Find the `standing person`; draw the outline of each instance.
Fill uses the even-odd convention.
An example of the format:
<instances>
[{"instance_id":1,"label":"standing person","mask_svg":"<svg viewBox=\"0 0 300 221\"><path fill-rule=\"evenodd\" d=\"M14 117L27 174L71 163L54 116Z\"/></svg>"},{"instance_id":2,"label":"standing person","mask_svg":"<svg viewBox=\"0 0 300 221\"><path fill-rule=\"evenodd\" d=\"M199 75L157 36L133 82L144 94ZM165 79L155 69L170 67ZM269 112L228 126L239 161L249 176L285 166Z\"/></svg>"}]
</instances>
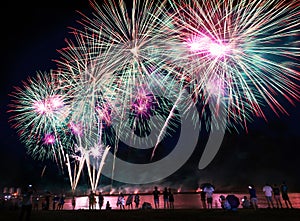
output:
<instances>
[{"instance_id":1,"label":"standing person","mask_svg":"<svg viewBox=\"0 0 300 221\"><path fill-rule=\"evenodd\" d=\"M29 221L30 221L30 219L32 208L32 201L33 189L32 191L31 186L30 186L26 188L25 187L24 193L22 195L21 210L19 218L19 221L24 221L22 220Z\"/></svg>"},{"instance_id":2,"label":"standing person","mask_svg":"<svg viewBox=\"0 0 300 221\"><path fill-rule=\"evenodd\" d=\"M117 200L117 205L121 210L125 209L125 198L123 194L124 193L120 193Z\"/></svg>"},{"instance_id":3,"label":"standing person","mask_svg":"<svg viewBox=\"0 0 300 221\"><path fill-rule=\"evenodd\" d=\"M280 197L280 189L277 184L274 184L273 189L274 196L277 208L279 208L279 205L281 209L282 207L282 205Z\"/></svg>"},{"instance_id":4,"label":"standing person","mask_svg":"<svg viewBox=\"0 0 300 221\"><path fill-rule=\"evenodd\" d=\"M93 210L95 205L95 195L93 191L91 189L89 196L88 195L89 203L89 210Z\"/></svg>"},{"instance_id":5,"label":"standing person","mask_svg":"<svg viewBox=\"0 0 300 221\"><path fill-rule=\"evenodd\" d=\"M38 195L34 195L33 198L33 209L34 211L38 211L39 203L39 196Z\"/></svg>"},{"instance_id":6,"label":"standing person","mask_svg":"<svg viewBox=\"0 0 300 221\"><path fill-rule=\"evenodd\" d=\"M102 192L99 192L98 199L99 210L101 210L104 203L104 195L103 197Z\"/></svg>"},{"instance_id":7,"label":"standing person","mask_svg":"<svg viewBox=\"0 0 300 221\"><path fill-rule=\"evenodd\" d=\"M209 185L205 186L203 190L206 194L207 206L208 209L212 209L213 197L214 189L212 185Z\"/></svg>"},{"instance_id":8,"label":"standing person","mask_svg":"<svg viewBox=\"0 0 300 221\"><path fill-rule=\"evenodd\" d=\"M65 201L65 197L62 193L59 199L57 208L58 210L62 210L64 206Z\"/></svg>"},{"instance_id":9,"label":"standing person","mask_svg":"<svg viewBox=\"0 0 300 221\"><path fill-rule=\"evenodd\" d=\"M254 185L249 185L248 189L249 187L249 191L250 199L251 204L255 211L258 207L258 203L257 205L258 202L256 194L256 188L255 190Z\"/></svg>"},{"instance_id":10,"label":"standing person","mask_svg":"<svg viewBox=\"0 0 300 221\"><path fill-rule=\"evenodd\" d=\"M135 207L136 208L140 207L139 206L140 201L140 197L138 193L136 193L134 197Z\"/></svg>"},{"instance_id":11,"label":"standing person","mask_svg":"<svg viewBox=\"0 0 300 221\"><path fill-rule=\"evenodd\" d=\"M133 199L133 195L131 194L129 194L126 201L126 205L128 208L129 209L133 209L133 204L132 206Z\"/></svg>"},{"instance_id":12,"label":"standing person","mask_svg":"<svg viewBox=\"0 0 300 221\"><path fill-rule=\"evenodd\" d=\"M204 190L202 189L201 188L200 197L202 204L202 208L205 209L207 208L206 201L206 192L202 191Z\"/></svg>"},{"instance_id":13,"label":"standing person","mask_svg":"<svg viewBox=\"0 0 300 221\"><path fill-rule=\"evenodd\" d=\"M56 209L56 205L58 201L59 203L59 196L55 195L54 195L52 199L52 210L55 210Z\"/></svg>"},{"instance_id":14,"label":"standing person","mask_svg":"<svg viewBox=\"0 0 300 221\"><path fill-rule=\"evenodd\" d=\"M121 195L121 203L122 209L126 209L125 206L126 202L125 197L122 192Z\"/></svg>"},{"instance_id":15,"label":"standing person","mask_svg":"<svg viewBox=\"0 0 300 221\"><path fill-rule=\"evenodd\" d=\"M168 193L169 201L169 205L170 209L174 209L174 195L171 190L171 188L168 189L169 195Z\"/></svg>"},{"instance_id":16,"label":"standing person","mask_svg":"<svg viewBox=\"0 0 300 221\"><path fill-rule=\"evenodd\" d=\"M292 204L289 198L288 193L288 187L286 183L284 182L283 182L280 188L281 189L282 199L283 199L285 203L287 208L293 208L292 205Z\"/></svg>"},{"instance_id":17,"label":"standing person","mask_svg":"<svg viewBox=\"0 0 300 221\"><path fill-rule=\"evenodd\" d=\"M45 204L44 208L45 210L49 210L50 202L50 197L51 193L48 191L46 191L45 200Z\"/></svg>"},{"instance_id":18,"label":"standing person","mask_svg":"<svg viewBox=\"0 0 300 221\"><path fill-rule=\"evenodd\" d=\"M273 198L273 190L271 186L267 183L266 184L263 188L263 193L264 191L265 196L268 206L268 208L272 208L270 207L274 208L273 200L272 196Z\"/></svg>"},{"instance_id":19,"label":"standing person","mask_svg":"<svg viewBox=\"0 0 300 221\"><path fill-rule=\"evenodd\" d=\"M75 210L76 204L76 198L73 194L72 199L72 209Z\"/></svg>"},{"instance_id":20,"label":"standing person","mask_svg":"<svg viewBox=\"0 0 300 221\"><path fill-rule=\"evenodd\" d=\"M169 192L167 188L168 187L165 187L163 193L164 208L164 209L168 209L169 207Z\"/></svg>"},{"instance_id":21,"label":"standing person","mask_svg":"<svg viewBox=\"0 0 300 221\"><path fill-rule=\"evenodd\" d=\"M159 198L160 192L157 187L156 185L154 188L153 194L152 192L153 196L155 209L159 209Z\"/></svg>"}]
</instances>

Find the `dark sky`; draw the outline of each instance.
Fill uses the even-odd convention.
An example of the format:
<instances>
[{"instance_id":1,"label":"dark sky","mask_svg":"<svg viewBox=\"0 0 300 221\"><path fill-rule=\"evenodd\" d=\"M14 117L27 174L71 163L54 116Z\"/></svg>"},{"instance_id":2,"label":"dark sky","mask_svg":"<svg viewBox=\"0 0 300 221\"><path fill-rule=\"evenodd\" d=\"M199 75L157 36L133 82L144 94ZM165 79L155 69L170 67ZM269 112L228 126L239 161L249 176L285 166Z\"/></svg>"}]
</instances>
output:
<instances>
[{"instance_id":1,"label":"dark sky","mask_svg":"<svg viewBox=\"0 0 300 221\"><path fill-rule=\"evenodd\" d=\"M60 57L56 50L65 46L64 38L70 36L68 26L75 26L79 15L75 10L84 11L89 10L87 1L62 0L58 2L48 1L47 5L42 7L38 5L16 6L12 5L1 9L6 12L1 14L1 27L2 31L1 38L1 100L0 123L1 127L0 140L0 188L7 186L20 186L25 183L32 182L42 185L51 180L55 182L62 180L62 176L56 177L57 170L49 166L43 178L39 177L46 163L33 160L26 155L24 145L20 143L16 131L9 126L8 121L7 106L10 101L8 94L13 91L13 86L21 86L23 81L29 76L35 76L36 71L48 71L56 67L52 60ZM281 183L284 179L290 186L292 191L300 191L300 169L299 165L300 132L299 128L300 118L300 106L298 102L295 107L285 102L290 115L277 117L269 111L268 115L269 121L265 122L259 119L254 119L254 122L249 124L249 132L227 133L220 150L211 164L201 172L197 168L197 161L202 151L200 147L186 164L177 172L169 177L167 182L171 182L175 185L185 185L189 188L195 188L199 179L212 182L220 189L242 189L251 183L261 186L266 182L275 183Z\"/></svg>"}]
</instances>

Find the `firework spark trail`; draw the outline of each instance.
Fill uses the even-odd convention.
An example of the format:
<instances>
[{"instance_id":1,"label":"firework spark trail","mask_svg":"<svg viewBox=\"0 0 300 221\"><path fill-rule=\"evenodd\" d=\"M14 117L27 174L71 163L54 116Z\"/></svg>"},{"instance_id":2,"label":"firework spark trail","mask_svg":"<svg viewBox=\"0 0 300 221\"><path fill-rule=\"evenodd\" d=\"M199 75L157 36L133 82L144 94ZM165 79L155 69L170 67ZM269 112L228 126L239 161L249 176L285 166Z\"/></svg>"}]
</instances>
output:
<instances>
[{"instance_id":1,"label":"firework spark trail","mask_svg":"<svg viewBox=\"0 0 300 221\"><path fill-rule=\"evenodd\" d=\"M75 144L77 147L76 149L79 151L81 156L73 155L75 156L67 156L67 166L70 180L71 186L73 193L75 192L81 173L82 170L86 161L86 152L82 145L80 134L75 133L78 135L78 144L79 145ZM72 178L72 174L70 158L74 158L75 159L73 171L73 176ZM74 154L76 154L76 151L74 151ZM77 168L77 163L78 165L78 171Z\"/></svg>"},{"instance_id":2,"label":"firework spark trail","mask_svg":"<svg viewBox=\"0 0 300 221\"><path fill-rule=\"evenodd\" d=\"M43 169L41 175L41 179L43 176L46 168L46 164Z\"/></svg>"},{"instance_id":3,"label":"firework spark trail","mask_svg":"<svg viewBox=\"0 0 300 221\"><path fill-rule=\"evenodd\" d=\"M97 168L97 172L96 177L95 176L92 184L92 189L95 190L96 190L97 187L99 182L101 171L102 173L102 169L105 163L105 160L109 151L111 147L109 146L107 146L105 147L100 159L100 164L96 167L94 168Z\"/></svg>"},{"instance_id":4,"label":"firework spark trail","mask_svg":"<svg viewBox=\"0 0 300 221\"><path fill-rule=\"evenodd\" d=\"M166 127L167 128L172 117L174 117L174 112L175 110L178 106L178 104L181 99L182 93L183 95L184 90L181 90L181 91L171 110L170 111L168 116L161 130L161 131L158 136L157 141L153 149L151 157L151 161L153 159L155 152L157 148L157 147L166 131Z\"/></svg>"},{"instance_id":5,"label":"firework spark trail","mask_svg":"<svg viewBox=\"0 0 300 221\"><path fill-rule=\"evenodd\" d=\"M86 164L88 171L92 190L95 191L97 187L104 161L108 152L110 148L109 146L108 146L104 148L102 144L102 118L101 116L98 124L97 135L98 136L93 143L94 143L94 146L84 149L88 149L86 157ZM97 169L97 173L96 175L96 171Z\"/></svg>"},{"instance_id":6,"label":"firework spark trail","mask_svg":"<svg viewBox=\"0 0 300 221\"><path fill-rule=\"evenodd\" d=\"M292 104L300 98L299 87L299 34L300 30L299 23L299 3L295 1L261 0L249 1L219 1L215 0L198 2L193 0L170 2L175 12L174 24L178 29L172 29L180 38L183 45L177 49L186 51L186 55L180 65L190 74L192 82L196 83L195 94L200 94L204 91L207 98L211 92L205 90L211 80L218 78L225 83L225 92L222 88L218 93L226 103L229 115L241 122L246 122L251 114L267 119L263 109L264 103L276 114L287 113L280 99L282 97Z\"/></svg>"}]
</instances>

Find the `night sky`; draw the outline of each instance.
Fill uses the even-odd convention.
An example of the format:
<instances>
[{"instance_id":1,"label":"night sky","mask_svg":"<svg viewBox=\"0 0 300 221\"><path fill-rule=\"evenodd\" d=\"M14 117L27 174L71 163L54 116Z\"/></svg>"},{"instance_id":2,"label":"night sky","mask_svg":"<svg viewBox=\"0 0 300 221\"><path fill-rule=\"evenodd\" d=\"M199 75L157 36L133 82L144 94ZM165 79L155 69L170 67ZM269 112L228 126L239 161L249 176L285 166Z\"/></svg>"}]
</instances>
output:
<instances>
[{"instance_id":1,"label":"night sky","mask_svg":"<svg viewBox=\"0 0 300 221\"><path fill-rule=\"evenodd\" d=\"M35 76L37 71L47 71L57 68L53 60L59 57L57 50L65 46L64 38L70 36L68 27L77 25L76 20L80 17L76 10L83 12L90 10L87 1L61 0L59 4L49 1L46 6L41 7L37 5L17 6L12 5L1 9L7 13L1 13L1 27L2 31L1 42L1 106L0 117L1 121L0 146L0 188L7 186L19 186L29 183L33 183L41 187L50 183L67 183L67 174L59 174L57 168L48 162L42 162L31 159L26 153L25 146L20 142L15 130L11 128L8 122L9 115L7 112L10 101L8 94L13 91L13 86L19 86L30 76ZM300 132L299 128L300 118L300 103L293 106L284 101L283 102L289 113L289 117L282 114L278 117L266 108L268 123L261 119L256 119L248 125L248 133L243 131L239 133L227 131L220 150L210 165L202 171L197 169L199 158L203 150L200 144L193 155L181 169L163 181L175 187L181 186L187 189L196 189L199 182L213 182L218 190L246 190L248 184L252 183L257 186L263 186L266 182L278 184L285 180L290 187L291 191L300 191L300 168L299 164ZM45 164L47 166L44 176L40 176Z\"/></svg>"}]
</instances>

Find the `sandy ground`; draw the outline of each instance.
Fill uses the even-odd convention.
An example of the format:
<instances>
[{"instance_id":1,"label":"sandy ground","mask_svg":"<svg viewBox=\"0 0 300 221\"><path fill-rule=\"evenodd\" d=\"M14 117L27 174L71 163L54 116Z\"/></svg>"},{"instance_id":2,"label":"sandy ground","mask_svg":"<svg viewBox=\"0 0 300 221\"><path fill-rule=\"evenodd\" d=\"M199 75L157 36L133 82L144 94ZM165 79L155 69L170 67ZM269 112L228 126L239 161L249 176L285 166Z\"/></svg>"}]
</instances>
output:
<instances>
[{"instance_id":1,"label":"sandy ground","mask_svg":"<svg viewBox=\"0 0 300 221\"><path fill-rule=\"evenodd\" d=\"M100 211L98 210L91 211L87 210L81 210L41 211L34 211L32 212L30 221L87 221L91 220L114 221L194 221L198 220L209 221L235 221L239 220L244 221L300 221L300 209L259 209L255 211L251 209L240 209L237 211L225 211L221 209L204 210L202 209L193 209L157 210L151 209L153 210L113 210L109 211L105 210ZM0 210L0 221L18 221L18 217L20 213L20 210Z\"/></svg>"}]
</instances>

